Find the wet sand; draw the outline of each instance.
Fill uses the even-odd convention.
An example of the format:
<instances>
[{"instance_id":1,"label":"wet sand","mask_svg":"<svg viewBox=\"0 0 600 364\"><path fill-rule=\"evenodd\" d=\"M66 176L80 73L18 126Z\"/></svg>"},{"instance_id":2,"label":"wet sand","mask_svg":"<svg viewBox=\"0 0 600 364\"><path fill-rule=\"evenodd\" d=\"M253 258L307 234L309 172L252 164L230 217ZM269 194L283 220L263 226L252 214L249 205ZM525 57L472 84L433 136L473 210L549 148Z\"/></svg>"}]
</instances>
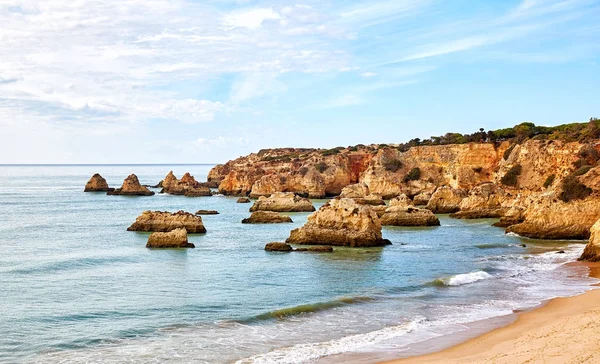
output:
<instances>
[{"instance_id":1,"label":"wet sand","mask_svg":"<svg viewBox=\"0 0 600 364\"><path fill-rule=\"evenodd\" d=\"M534 363L600 363L600 290L593 290L574 297L553 299L539 308L519 314L515 322L477 337L455 346L435 353L395 360L388 362L405 364L418 363ZM590 276L600 278L600 264L584 264L590 268ZM585 263L572 263L572 265L581 265Z\"/></svg>"}]
</instances>

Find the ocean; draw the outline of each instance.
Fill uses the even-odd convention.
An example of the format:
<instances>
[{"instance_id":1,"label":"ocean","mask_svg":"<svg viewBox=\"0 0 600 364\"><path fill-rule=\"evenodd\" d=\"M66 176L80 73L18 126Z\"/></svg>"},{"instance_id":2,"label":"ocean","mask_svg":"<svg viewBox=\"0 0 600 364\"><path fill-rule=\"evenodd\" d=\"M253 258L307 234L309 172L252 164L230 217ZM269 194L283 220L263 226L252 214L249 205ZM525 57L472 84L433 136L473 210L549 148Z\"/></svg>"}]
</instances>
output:
<instances>
[{"instance_id":1,"label":"ocean","mask_svg":"<svg viewBox=\"0 0 600 364\"><path fill-rule=\"evenodd\" d=\"M467 333L476 325L498 325L515 311L531 308L553 297L574 295L589 290L596 280L588 277L587 268L564 265L576 259L584 248L583 242L530 240L504 234L503 229L490 226L494 220L456 220L440 214L440 227L420 228L383 227L383 236L394 244L381 248L336 248L334 253L273 253L262 250L267 242L286 240L291 229L304 225L309 213L290 213L293 224L241 225L251 204L237 204L235 197L217 196L192 198L159 194L149 197L108 196L103 193L83 193L83 187L92 174L101 173L112 187L119 187L125 177L134 172L143 184L157 184L171 169L179 177L188 171L200 181L205 180L211 165L58 165L54 166L0 166L0 363L328 363L333 362L362 363L405 356L433 349L433 342L448 342ZM208 233L189 236L196 249L152 250L144 248L148 234L125 231L144 210L191 211L214 208L220 215L202 216ZM314 200L317 209L326 200Z\"/></svg>"}]
</instances>

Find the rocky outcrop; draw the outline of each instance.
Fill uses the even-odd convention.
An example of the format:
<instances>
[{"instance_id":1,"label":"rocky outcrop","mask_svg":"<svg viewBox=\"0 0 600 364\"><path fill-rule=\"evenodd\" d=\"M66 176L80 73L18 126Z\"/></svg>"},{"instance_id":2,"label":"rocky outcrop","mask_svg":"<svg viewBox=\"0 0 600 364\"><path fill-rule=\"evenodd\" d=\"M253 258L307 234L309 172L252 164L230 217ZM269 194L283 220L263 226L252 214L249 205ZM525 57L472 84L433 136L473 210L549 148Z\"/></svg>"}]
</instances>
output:
<instances>
[{"instance_id":1,"label":"rocky outcrop","mask_svg":"<svg viewBox=\"0 0 600 364\"><path fill-rule=\"evenodd\" d=\"M266 244L264 250L268 251L283 252L291 252L293 249L289 244L280 242L272 242Z\"/></svg>"},{"instance_id":2,"label":"rocky outcrop","mask_svg":"<svg viewBox=\"0 0 600 364\"><path fill-rule=\"evenodd\" d=\"M188 173L185 173L181 180L177 179L171 170L162 182L162 188L161 193L165 193L175 195L183 195L189 197L211 196L212 194L210 188L196 181L194 177Z\"/></svg>"},{"instance_id":3,"label":"rocky outcrop","mask_svg":"<svg viewBox=\"0 0 600 364\"><path fill-rule=\"evenodd\" d=\"M445 214L452 213L459 211L461 202L467 195L466 191L460 189L456 189L449 186L441 186L434 192L426 206L426 208L430 210L435 213Z\"/></svg>"},{"instance_id":4,"label":"rocky outcrop","mask_svg":"<svg viewBox=\"0 0 600 364\"><path fill-rule=\"evenodd\" d=\"M515 233L521 236L540 239L586 239L590 237L590 230L600 217L600 199L596 196L591 196L589 199L564 202L558 199L555 192L550 192L533 199L523 214L524 222L510 226L505 230L510 233Z\"/></svg>"},{"instance_id":5,"label":"rocky outcrop","mask_svg":"<svg viewBox=\"0 0 600 364\"><path fill-rule=\"evenodd\" d=\"M249 203L252 201L249 198L245 197L242 197L238 198L236 202L239 203Z\"/></svg>"},{"instance_id":6,"label":"rocky outcrop","mask_svg":"<svg viewBox=\"0 0 600 364\"><path fill-rule=\"evenodd\" d=\"M382 226L440 226L440 221L429 209L422 209L411 206L402 206L398 205L388 207L380 218Z\"/></svg>"},{"instance_id":7,"label":"rocky outcrop","mask_svg":"<svg viewBox=\"0 0 600 364\"><path fill-rule=\"evenodd\" d=\"M408 207L413 205L412 200L404 194L402 194L390 200L389 205L391 207L395 206Z\"/></svg>"},{"instance_id":8,"label":"rocky outcrop","mask_svg":"<svg viewBox=\"0 0 600 364\"><path fill-rule=\"evenodd\" d=\"M592 227L590 230L590 238L588 243L585 248L583 253L579 259L579 260L583 261L596 262L600 262L600 218Z\"/></svg>"},{"instance_id":9,"label":"rocky outcrop","mask_svg":"<svg viewBox=\"0 0 600 364\"><path fill-rule=\"evenodd\" d=\"M266 211L255 211L257 212L252 212L251 216L242 220L242 223L247 224L258 224L279 223L293 223L292 219L288 216L282 215L276 212Z\"/></svg>"},{"instance_id":10,"label":"rocky outcrop","mask_svg":"<svg viewBox=\"0 0 600 364\"><path fill-rule=\"evenodd\" d=\"M328 202L317 211L309 216L307 222L303 227L293 230L286 242L293 244L328 245L359 247L380 246L389 244L388 240L382 238L380 221L375 212L368 206L358 204L351 199L338 198Z\"/></svg>"},{"instance_id":11,"label":"rocky outcrop","mask_svg":"<svg viewBox=\"0 0 600 364\"><path fill-rule=\"evenodd\" d=\"M316 210L309 199L298 196L290 192L277 192L268 197L262 196L256 201L250 209L250 212L261 211L286 212L311 212Z\"/></svg>"},{"instance_id":12,"label":"rocky outcrop","mask_svg":"<svg viewBox=\"0 0 600 364\"><path fill-rule=\"evenodd\" d=\"M431 198L432 195L433 194L424 192L425 193L421 193L413 197L413 205L418 206L426 206L429 202Z\"/></svg>"},{"instance_id":13,"label":"rocky outcrop","mask_svg":"<svg viewBox=\"0 0 600 364\"><path fill-rule=\"evenodd\" d=\"M501 207L506 195L505 191L497 185L493 183L485 183L471 189L467 197L460 202L459 207L461 211L489 210Z\"/></svg>"},{"instance_id":14,"label":"rocky outcrop","mask_svg":"<svg viewBox=\"0 0 600 364\"><path fill-rule=\"evenodd\" d=\"M109 187L106 181L100 174L96 173L90 179L86 184L84 190L84 192L107 192L112 190L114 189L109 188Z\"/></svg>"},{"instance_id":15,"label":"rocky outcrop","mask_svg":"<svg viewBox=\"0 0 600 364\"><path fill-rule=\"evenodd\" d=\"M461 211L454 213L450 214L450 217L458 219L475 219L498 218L502 218L509 209L501 207L499 208L494 208L474 210L465 211Z\"/></svg>"},{"instance_id":16,"label":"rocky outcrop","mask_svg":"<svg viewBox=\"0 0 600 364\"><path fill-rule=\"evenodd\" d=\"M207 233L201 217L184 211L179 211L175 213L156 211L144 211L127 230L130 231L142 231L147 232L151 231L156 232L168 232L176 229L183 228L189 233Z\"/></svg>"},{"instance_id":17,"label":"rocky outcrop","mask_svg":"<svg viewBox=\"0 0 600 364\"><path fill-rule=\"evenodd\" d=\"M195 248L195 245L191 243L188 243L187 231L183 228L179 228L166 232L155 232L151 234L148 239L146 247L149 248Z\"/></svg>"},{"instance_id":18,"label":"rocky outcrop","mask_svg":"<svg viewBox=\"0 0 600 364\"><path fill-rule=\"evenodd\" d=\"M219 212L215 210L199 210L197 211L196 211L195 215L215 215L219 214Z\"/></svg>"},{"instance_id":19,"label":"rocky outcrop","mask_svg":"<svg viewBox=\"0 0 600 364\"><path fill-rule=\"evenodd\" d=\"M107 192L108 195L117 195L140 196L151 196L155 194L152 190L151 192L147 187L141 185L138 178L135 174L130 174L124 181L121 188L118 188L112 191Z\"/></svg>"},{"instance_id":20,"label":"rocky outcrop","mask_svg":"<svg viewBox=\"0 0 600 364\"><path fill-rule=\"evenodd\" d=\"M299 252L306 252L325 253L329 253L334 251L333 247L331 246L309 246L311 247L299 248L294 249L294 251Z\"/></svg>"},{"instance_id":21,"label":"rocky outcrop","mask_svg":"<svg viewBox=\"0 0 600 364\"><path fill-rule=\"evenodd\" d=\"M363 183L354 184L344 187L340 195L341 198L350 198L355 200L359 204L375 206L385 205L385 203L380 195L371 194L367 185Z\"/></svg>"},{"instance_id":22,"label":"rocky outcrop","mask_svg":"<svg viewBox=\"0 0 600 364\"><path fill-rule=\"evenodd\" d=\"M514 206L510 208L501 216L499 221L492 225L498 227L503 227L505 228L523 222L525 218L524 215L524 209L520 207Z\"/></svg>"}]
</instances>

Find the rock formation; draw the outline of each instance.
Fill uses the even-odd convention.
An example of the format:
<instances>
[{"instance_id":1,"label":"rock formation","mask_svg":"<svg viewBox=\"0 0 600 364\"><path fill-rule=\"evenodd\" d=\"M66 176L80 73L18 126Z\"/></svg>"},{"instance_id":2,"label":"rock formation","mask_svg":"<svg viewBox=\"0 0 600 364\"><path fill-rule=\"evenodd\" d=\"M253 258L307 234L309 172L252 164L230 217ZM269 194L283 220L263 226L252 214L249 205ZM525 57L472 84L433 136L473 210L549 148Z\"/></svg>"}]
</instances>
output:
<instances>
[{"instance_id":1,"label":"rock formation","mask_svg":"<svg viewBox=\"0 0 600 364\"><path fill-rule=\"evenodd\" d=\"M597 197L591 197L587 199L565 202L559 200L554 192L551 192L534 199L523 214L523 222L508 227L506 231L517 234L521 236L540 239L586 239L590 237L590 230L600 217L600 202Z\"/></svg>"},{"instance_id":2,"label":"rock formation","mask_svg":"<svg viewBox=\"0 0 600 364\"><path fill-rule=\"evenodd\" d=\"M453 213L459 211L461 201L468 195L465 191L461 189L456 189L449 186L442 186L437 188L431 197L426 207L428 209L435 213L445 214L449 213Z\"/></svg>"},{"instance_id":3,"label":"rock formation","mask_svg":"<svg viewBox=\"0 0 600 364\"><path fill-rule=\"evenodd\" d=\"M404 194L402 194L390 200L389 205L390 207L397 206L405 207L412 206L413 204L411 199Z\"/></svg>"},{"instance_id":4,"label":"rock formation","mask_svg":"<svg viewBox=\"0 0 600 364\"><path fill-rule=\"evenodd\" d=\"M423 192L413 197L413 205L418 206L426 206L429 202L431 198L432 194L431 193Z\"/></svg>"},{"instance_id":5,"label":"rock formation","mask_svg":"<svg viewBox=\"0 0 600 364\"><path fill-rule=\"evenodd\" d=\"M290 192L277 192L268 197L262 196L256 201L250 209L250 212L261 211L288 212L309 212L316 211L310 200L306 198L300 197Z\"/></svg>"},{"instance_id":6,"label":"rock formation","mask_svg":"<svg viewBox=\"0 0 600 364\"><path fill-rule=\"evenodd\" d=\"M288 216L282 215L276 212L266 211L255 211L257 212L252 212L251 216L242 220L242 223L246 224L277 223L293 223L292 219Z\"/></svg>"},{"instance_id":7,"label":"rock formation","mask_svg":"<svg viewBox=\"0 0 600 364\"><path fill-rule=\"evenodd\" d=\"M382 226L440 226L440 221L429 209L422 209L409 206L407 207L398 205L388 207L380 218Z\"/></svg>"},{"instance_id":8,"label":"rock formation","mask_svg":"<svg viewBox=\"0 0 600 364\"><path fill-rule=\"evenodd\" d=\"M579 259L579 260L593 262L600 262L600 218L592 227L590 230L591 235L588 243L585 248L583 253Z\"/></svg>"},{"instance_id":9,"label":"rock formation","mask_svg":"<svg viewBox=\"0 0 600 364\"><path fill-rule=\"evenodd\" d=\"M238 198L236 202L239 203L249 203L252 201L249 198L245 197L242 197Z\"/></svg>"},{"instance_id":10,"label":"rock formation","mask_svg":"<svg viewBox=\"0 0 600 364\"><path fill-rule=\"evenodd\" d=\"M114 189L109 188L109 187L106 181L100 174L96 173L90 179L86 184L84 190L84 192L107 192L112 190Z\"/></svg>"},{"instance_id":11,"label":"rock formation","mask_svg":"<svg viewBox=\"0 0 600 364\"><path fill-rule=\"evenodd\" d=\"M264 249L267 251L286 252L290 252L294 249L288 244L279 242L272 242L267 244L266 244Z\"/></svg>"},{"instance_id":12,"label":"rock formation","mask_svg":"<svg viewBox=\"0 0 600 364\"><path fill-rule=\"evenodd\" d=\"M219 212L215 210L199 210L194 214L197 215L215 215L219 214Z\"/></svg>"},{"instance_id":13,"label":"rock formation","mask_svg":"<svg viewBox=\"0 0 600 364\"><path fill-rule=\"evenodd\" d=\"M524 209L520 207L514 206L510 208L501 216L499 221L493 224L493 226L500 227L508 227L513 225L518 224L524 221Z\"/></svg>"},{"instance_id":14,"label":"rock formation","mask_svg":"<svg viewBox=\"0 0 600 364\"><path fill-rule=\"evenodd\" d=\"M311 247L299 248L294 249L295 252L313 252L320 253L327 252L325 253L333 252L334 250L332 246L309 246Z\"/></svg>"},{"instance_id":15,"label":"rock formation","mask_svg":"<svg viewBox=\"0 0 600 364\"><path fill-rule=\"evenodd\" d=\"M194 177L188 173L185 173L181 180L178 180L171 170L162 182L162 188L161 193L166 193L174 195L183 195L189 197L211 196L212 194L210 188L196 181Z\"/></svg>"},{"instance_id":16,"label":"rock formation","mask_svg":"<svg viewBox=\"0 0 600 364\"><path fill-rule=\"evenodd\" d=\"M136 175L131 173L124 181L121 188L118 188L112 191L109 190L107 193L109 195L117 195L140 196L151 196L155 194L154 192L145 187L141 185Z\"/></svg>"},{"instance_id":17,"label":"rock formation","mask_svg":"<svg viewBox=\"0 0 600 364\"><path fill-rule=\"evenodd\" d=\"M166 232L155 232L150 234L146 247L149 248L195 248L195 245L191 243L188 243L187 231L183 228L179 228Z\"/></svg>"},{"instance_id":18,"label":"rock formation","mask_svg":"<svg viewBox=\"0 0 600 364\"><path fill-rule=\"evenodd\" d=\"M385 203L380 195L371 194L367 185L363 183L357 183L359 184L354 184L344 187L340 195L341 198L352 198L359 204L375 206L381 206L385 205Z\"/></svg>"},{"instance_id":19,"label":"rock formation","mask_svg":"<svg viewBox=\"0 0 600 364\"><path fill-rule=\"evenodd\" d=\"M176 229L183 228L189 233L205 233L206 231L201 217L184 211L179 211L175 213L156 211L144 211L127 230L130 231L142 231L147 232L151 231L158 232L168 232Z\"/></svg>"},{"instance_id":20,"label":"rock formation","mask_svg":"<svg viewBox=\"0 0 600 364\"><path fill-rule=\"evenodd\" d=\"M375 212L368 206L358 204L351 199L339 198L328 202L317 211L309 216L307 222L303 227L292 230L290 236L285 243L296 244L323 245L329 245L359 247L380 246L389 244L388 240L382 239L380 222Z\"/></svg>"}]
</instances>

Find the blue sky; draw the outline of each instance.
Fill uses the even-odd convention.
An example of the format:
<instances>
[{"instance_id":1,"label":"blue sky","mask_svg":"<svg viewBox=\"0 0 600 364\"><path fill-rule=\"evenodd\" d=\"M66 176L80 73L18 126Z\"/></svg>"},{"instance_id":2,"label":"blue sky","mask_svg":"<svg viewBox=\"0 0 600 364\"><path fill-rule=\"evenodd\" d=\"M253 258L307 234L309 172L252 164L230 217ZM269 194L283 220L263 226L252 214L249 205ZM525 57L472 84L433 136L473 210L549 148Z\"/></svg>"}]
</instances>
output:
<instances>
[{"instance_id":1,"label":"blue sky","mask_svg":"<svg viewBox=\"0 0 600 364\"><path fill-rule=\"evenodd\" d=\"M600 117L600 1L581 0L455 1L418 0L372 1L289 1L95 0L1 0L0 11L0 163L185 163L222 162L266 147L329 147L376 143L398 143L417 137L507 127L527 120L545 126Z\"/></svg>"}]
</instances>

